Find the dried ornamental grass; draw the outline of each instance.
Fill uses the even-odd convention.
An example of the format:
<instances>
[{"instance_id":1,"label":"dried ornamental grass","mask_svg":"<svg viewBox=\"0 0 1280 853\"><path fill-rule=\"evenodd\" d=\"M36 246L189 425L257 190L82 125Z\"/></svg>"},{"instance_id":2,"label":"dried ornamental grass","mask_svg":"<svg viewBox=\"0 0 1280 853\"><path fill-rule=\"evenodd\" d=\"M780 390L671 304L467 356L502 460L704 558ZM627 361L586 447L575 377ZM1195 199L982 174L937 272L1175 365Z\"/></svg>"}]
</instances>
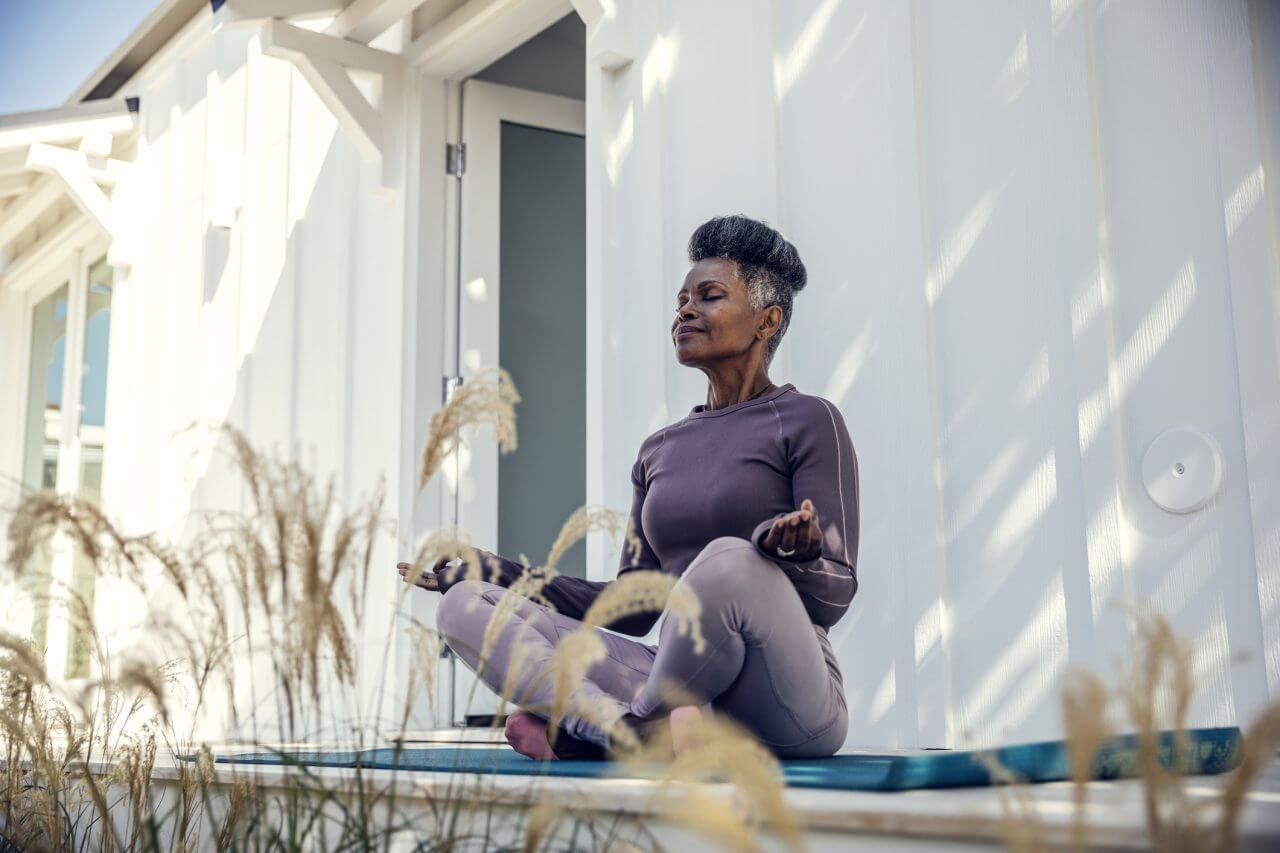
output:
<instances>
[{"instance_id":1,"label":"dried ornamental grass","mask_svg":"<svg viewBox=\"0 0 1280 853\"><path fill-rule=\"evenodd\" d=\"M1099 677L1087 671L1079 670L1069 674L1062 693L1062 709L1068 758L1073 786L1074 817L1072 831L1073 846L1079 848L1084 845L1086 832L1085 815L1089 782L1092 778L1095 760L1100 746L1109 733L1106 715L1109 698L1107 689Z\"/></svg>"},{"instance_id":2,"label":"dried ornamental grass","mask_svg":"<svg viewBox=\"0 0 1280 853\"><path fill-rule=\"evenodd\" d=\"M660 778L664 785L657 804L664 815L712 840L736 846L766 826L792 850L804 849L804 838L798 818L787 802L785 777L778 759L747 729L723 714L702 714L696 745L670 760L670 741L664 737L624 753L623 763L640 771L657 766L662 768ZM704 795L692 784L719 777L727 781L740 801ZM683 704L697 704L695 698L687 695L679 700Z\"/></svg>"},{"instance_id":3,"label":"dried ornamental grass","mask_svg":"<svg viewBox=\"0 0 1280 853\"><path fill-rule=\"evenodd\" d=\"M625 529L629 548L634 548L633 553L638 553L640 548L639 539L632 530L632 521L629 514L607 507L588 504L576 509L562 526L553 544L545 564L546 570L553 570L563 556L576 542L585 537L593 530L604 530L614 534L620 529Z\"/></svg>"},{"instance_id":4,"label":"dried ornamental grass","mask_svg":"<svg viewBox=\"0 0 1280 853\"><path fill-rule=\"evenodd\" d=\"M500 633L514 616L522 601L531 600L541 604L554 611L554 606L542 595L542 589L558 574L553 570L531 571L526 563L524 572L504 590L490 615L482 640L482 646L478 660L478 669L484 666Z\"/></svg>"},{"instance_id":5,"label":"dried ornamental grass","mask_svg":"<svg viewBox=\"0 0 1280 853\"><path fill-rule=\"evenodd\" d=\"M585 626L604 627L628 616L640 613L665 610L667 621L673 621L678 634L689 636L694 645L695 652L701 654L706 648L700 625L701 606L696 594L690 586L669 574L655 570L634 570L621 575L602 590L584 615L583 622Z\"/></svg>"},{"instance_id":6,"label":"dried ornamental grass","mask_svg":"<svg viewBox=\"0 0 1280 853\"><path fill-rule=\"evenodd\" d=\"M1074 809L1071 840L1076 850L1088 844L1087 795L1089 781L1107 768L1099 765L1098 748L1110 732L1105 713L1114 698L1123 706L1136 739L1136 770L1141 787L1148 840L1153 849L1164 851L1234 850L1237 846L1239 814L1260 774L1274 763L1280 740L1280 703L1272 703L1261 712L1243 734L1239 765L1225 777L1216 797L1192 796L1188 788L1202 784L1186 775L1194 769L1194 750L1186 720L1198 685L1205 679L1193 666L1194 647L1190 639L1177 635L1168 621L1156 612L1131 614L1135 644L1131 664L1119 674L1117 689L1109 690L1096 675L1081 671L1072 672L1062 693L1064 727L1072 777ZM1032 802L1026 798L1021 814L1005 813L1009 845L1044 844L1041 829L1033 828ZM1129 758L1117 755L1111 759L1128 766Z\"/></svg>"},{"instance_id":7,"label":"dried ornamental grass","mask_svg":"<svg viewBox=\"0 0 1280 853\"><path fill-rule=\"evenodd\" d=\"M467 426L489 423L500 452L507 453L517 448L516 417L514 407L521 399L507 371L499 366L480 371L458 387L449 401L432 415L421 459L418 485L420 489L434 476L447 456L458 449L462 442L462 429Z\"/></svg>"},{"instance_id":8,"label":"dried ornamental grass","mask_svg":"<svg viewBox=\"0 0 1280 853\"><path fill-rule=\"evenodd\" d=\"M974 759L985 768L998 794L1002 816L1000 828L1005 848L1022 853L1035 853L1049 849L1044 837L1044 831L1026 780L999 761L995 751L985 750L975 754Z\"/></svg>"},{"instance_id":9,"label":"dried ornamental grass","mask_svg":"<svg viewBox=\"0 0 1280 853\"><path fill-rule=\"evenodd\" d=\"M584 680L590 668L606 657L606 650L603 642L594 629L584 628L562 638L557 644L550 660L549 670L553 675L553 699L549 720L549 733L554 737L569 706L570 698L576 689Z\"/></svg>"},{"instance_id":10,"label":"dried ornamental grass","mask_svg":"<svg viewBox=\"0 0 1280 853\"><path fill-rule=\"evenodd\" d=\"M180 704L186 712L203 707L212 675L222 675L233 726L240 727L240 707L247 708L250 742L262 749L312 736L319 727L383 726L383 721L344 718L355 676L355 626L364 622L370 558L380 512L380 494L352 512L339 507L331 484L318 484L300 465L263 458L237 430L226 428L236 467L248 486L249 511L208 511L198 518L192 545L168 545L155 536L122 536L95 505L47 493L29 497L9 526L11 556L31 553L59 534L87 553L99 575L115 574L160 606L140 623L157 644L178 654L184 668L179 674L170 662L157 668L127 655L113 662L113 651L95 635L90 650L99 675L72 694L69 707L53 698L39 651L17 638L0 638L4 771L0 805L6 836L33 849L156 849L160 837L174 850L212 843L220 850L330 847L373 849L411 832L425 848L455 849L461 837L456 816L489 808L470 799L476 792L428 799L436 820L426 826L410 826L393 816L394 792L364 773L329 784L303 768L285 777L283 792L269 794L246 780L219 785L209 746L189 747L190 738L172 730ZM406 694L425 684L430 702L440 641L433 631L410 631L415 671ZM477 574L496 566L486 553L465 546L465 536L450 531L430 537L425 556L434 544L472 561ZM174 755L186 749L193 761L177 764L176 789L154 790L150 781L161 746ZM68 599L76 624L90 629L93 614L84 600ZM275 681L261 694L253 667L267 661ZM520 589L534 600L548 578L531 575ZM587 827L608 848L637 848ZM529 837L549 838L555 823L539 828L537 813ZM258 709L273 705L264 740ZM113 768L106 778L89 772L90 762ZM15 574L27 570L26 559L9 564ZM410 696L406 695L400 723L409 716ZM157 715L136 726L152 705ZM98 816L83 820L86 803ZM337 822L324 812L337 806Z\"/></svg>"}]
</instances>

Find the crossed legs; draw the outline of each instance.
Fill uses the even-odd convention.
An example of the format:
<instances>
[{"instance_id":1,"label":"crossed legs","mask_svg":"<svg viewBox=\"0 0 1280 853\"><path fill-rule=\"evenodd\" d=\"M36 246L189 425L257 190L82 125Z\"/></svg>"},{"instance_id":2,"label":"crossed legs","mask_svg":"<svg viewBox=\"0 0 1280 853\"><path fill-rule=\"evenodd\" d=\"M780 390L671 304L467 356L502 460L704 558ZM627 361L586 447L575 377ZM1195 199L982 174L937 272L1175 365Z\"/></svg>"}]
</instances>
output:
<instances>
[{"instance_id":1,"label":"crossed legs","mask_svg":"<svg viewBox=\"0 0 1280 853\"><path fill-rule=\"evenodd\" d=\"M708 543L678 581L691 587L701 604L700 626L706 646L699 654L690 636L679 634L673 617L664 620L656 647L597 629L606 649L606 657L589 668L576 695L595 709L591 720L570 714L562 722L572 736L607 747L610 725L626 712L644 720L661 717L690 702L706 703L747 727L780 757L815 757L833 754L844 741L848 719L840 673L824 631L813 626L789 580L776 565L741 537L720 537ZM478 669L485 628L505 589L483 581L466 581L451 588L442 599L436 624L451 648L491 688L544 720L549 715L555 684L548 670L552 654L562 638L583 628L581 622L520 598L510 619L500 630L483 666Z\"/></svg>"}]
</instances>

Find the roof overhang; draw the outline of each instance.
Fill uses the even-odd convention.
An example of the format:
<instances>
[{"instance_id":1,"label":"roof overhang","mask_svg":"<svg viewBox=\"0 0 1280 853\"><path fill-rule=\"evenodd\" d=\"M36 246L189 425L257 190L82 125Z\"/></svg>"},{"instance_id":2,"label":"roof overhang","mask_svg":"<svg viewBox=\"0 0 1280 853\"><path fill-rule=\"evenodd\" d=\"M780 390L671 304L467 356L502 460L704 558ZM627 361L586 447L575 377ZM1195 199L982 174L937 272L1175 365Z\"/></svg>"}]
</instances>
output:
<instances>
[{"instance_id":1,"label":"roof overhang","mask_svg":"<svg viewBox=\"0 0 1280 853\"><path fill-rule=\"evenodd\" d=\"M130 98L86 102L61 108L0 115L0 284L4 283L27 258L47 250L46 243L64 231L49 221L69 198L79 215L98 226L112 242L112 263L126 263L116 244L120 224L112 198L113 188L131 165L118 156L119 139L133 135L138 125L138 100Z\"/></svg>"}]
</instances>

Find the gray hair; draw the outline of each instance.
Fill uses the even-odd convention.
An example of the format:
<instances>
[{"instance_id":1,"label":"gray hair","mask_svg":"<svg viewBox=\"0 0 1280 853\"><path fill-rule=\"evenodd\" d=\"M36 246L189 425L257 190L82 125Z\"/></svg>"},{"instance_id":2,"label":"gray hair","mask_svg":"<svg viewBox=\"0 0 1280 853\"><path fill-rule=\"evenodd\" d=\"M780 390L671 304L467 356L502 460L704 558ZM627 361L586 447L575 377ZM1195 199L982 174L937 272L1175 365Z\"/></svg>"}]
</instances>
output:
<instances>
[{"instance_id":1,"label":"gray hair","mask_svg":"<svg viewBox=\"0 0 1280 853\"><path fill-rule=\"evenodd\" d=\"M755 311L772 305L779 305L783 315L778 332L769 339L765 365L770 363L790 324L794 295L807 284L807 271L794 246L766 223L740 215L713 217L693 231L688 246L688 258L691 263L714 257L725 258L735 263L748 291L749 302Z\"/></svg>"}]
</instances>

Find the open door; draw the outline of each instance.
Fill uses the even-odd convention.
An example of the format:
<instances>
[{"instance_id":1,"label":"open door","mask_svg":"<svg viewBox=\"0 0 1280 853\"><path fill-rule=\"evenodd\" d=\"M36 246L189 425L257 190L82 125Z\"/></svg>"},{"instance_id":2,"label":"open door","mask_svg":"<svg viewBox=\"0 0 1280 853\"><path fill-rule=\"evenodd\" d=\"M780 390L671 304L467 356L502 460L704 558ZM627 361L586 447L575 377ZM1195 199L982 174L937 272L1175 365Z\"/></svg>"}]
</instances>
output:
<instances>
[{"instance_id":1,"label":"open door","mask_svg":"<svg viewBox=\"0 0 1280 853\"><path fill-rule=\"evenodd\" d=\"M457 335L461 383L482 370L499 364L509 372L523 399L517 405L518 449L502 455L487 429L471 431L467 451L461 454L456 499L457 522L482 547L518 561L523 553L532 564L544 562L564 521L585 502L586 471L585 186L585 119L583 101L472 79L462 83L462 158ZM468 714L493 713L498 699L454 659L454 722ZM556 566L560 572L585 576L585 546L579 541Z\"/></svg>"}]
</instances>

